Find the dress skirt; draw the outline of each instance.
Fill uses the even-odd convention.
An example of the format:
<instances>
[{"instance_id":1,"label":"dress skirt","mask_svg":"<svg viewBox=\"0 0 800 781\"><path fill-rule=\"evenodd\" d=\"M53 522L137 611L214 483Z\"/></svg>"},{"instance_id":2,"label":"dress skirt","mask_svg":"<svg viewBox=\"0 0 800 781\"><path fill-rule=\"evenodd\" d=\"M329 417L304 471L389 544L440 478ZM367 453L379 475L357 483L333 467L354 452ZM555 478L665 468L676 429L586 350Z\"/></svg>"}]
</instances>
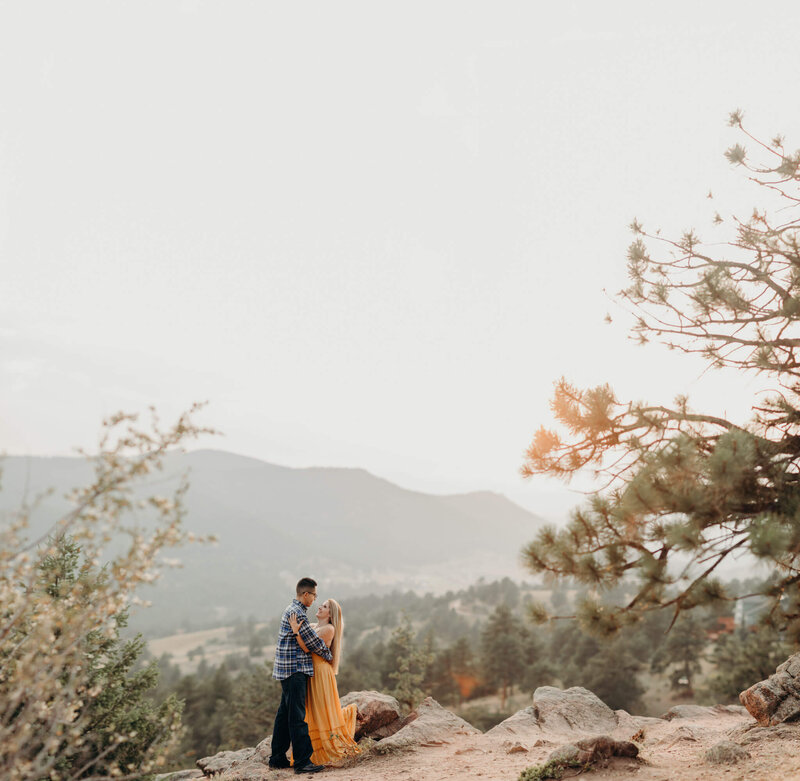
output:
<instances>
[{"instance_id":1,"label":"dress skirt","mask_svg":"<svg viewBox=\"0 0 800 781\"><path fill-rule=\"evenodd\" d=\"M361 752L354 738L356 726L357 708L354 703L342 709L332 665L314 653L313 657L314 675L308 679L306 703L306 720L313 749L311 761L316 764L331 764Z\"/></svg>"}]
</instances>

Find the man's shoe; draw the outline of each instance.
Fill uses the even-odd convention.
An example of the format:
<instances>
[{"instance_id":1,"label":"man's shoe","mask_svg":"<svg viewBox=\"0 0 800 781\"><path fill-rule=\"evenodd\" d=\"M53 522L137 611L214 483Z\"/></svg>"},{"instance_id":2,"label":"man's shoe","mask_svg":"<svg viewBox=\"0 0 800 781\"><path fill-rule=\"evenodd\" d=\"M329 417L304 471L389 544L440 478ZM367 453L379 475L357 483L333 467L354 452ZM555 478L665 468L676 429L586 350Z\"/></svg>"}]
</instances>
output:
<instances>
[{"instance_id":1,"label":"man's shoe","mask_svg":"<svg viewBox=\"0 0 800 781\"><path fill-rule=\"evenodd\" d=\"M309 762L301 767L295 767L295 773L316 773L325 770L325 766L312 763L313 762Z\"/></svg>"},{"instance_id":2,"label":"man's shoe","mask_svg":"<svg viewBox=\"0 0 800 781\"><path fill-rule=\"evenodd\" d=\"M274 761L270 759L268 765L270 769L286 769L291 767L291 763L286 759Z\"/></svg>"}]
</instances>

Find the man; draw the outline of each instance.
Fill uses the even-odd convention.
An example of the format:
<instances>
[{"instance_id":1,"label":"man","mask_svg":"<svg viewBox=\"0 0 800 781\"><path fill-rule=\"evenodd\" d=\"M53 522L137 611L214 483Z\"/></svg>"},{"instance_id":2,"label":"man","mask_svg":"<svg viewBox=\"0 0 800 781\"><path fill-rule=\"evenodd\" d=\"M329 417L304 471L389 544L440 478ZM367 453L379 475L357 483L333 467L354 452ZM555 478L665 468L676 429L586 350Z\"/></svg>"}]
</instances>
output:
<instances>
[{"instance_id":1,"label":"man","mask_svg":"<svg viewBox=\"0 0 800 781\"><path fill-rule=\"evenodd\" d=\"M332 662L332 656L327 646L311 628L308 622L306 612L316 598L316 581L310 578L301 578L296 585L296 597L283 613L276 650L272 677L280 681L282 689L282 697L274 723L269 768L287 768L291 765L285 756L291 743L295 773L315 773L323 770L324 766L311 763L313 750L305 718L307 681L314 674L311 652L316 653L328 662ZM310 653L304 652L300 647L288 619L291 614L296 615L300 624L298 631Z\"/></svg>"}]
</instances>

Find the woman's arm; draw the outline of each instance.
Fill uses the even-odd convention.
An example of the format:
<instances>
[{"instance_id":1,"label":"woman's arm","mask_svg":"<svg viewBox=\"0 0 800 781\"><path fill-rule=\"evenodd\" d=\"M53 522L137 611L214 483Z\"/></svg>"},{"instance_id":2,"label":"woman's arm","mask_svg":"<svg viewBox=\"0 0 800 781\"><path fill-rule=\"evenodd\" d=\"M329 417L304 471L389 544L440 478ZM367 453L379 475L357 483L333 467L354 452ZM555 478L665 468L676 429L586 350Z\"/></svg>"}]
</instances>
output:
<instances>
[{"instance_id":1,"label":"woman's arm","mask_svg":"<svg viewBox=\"0 0 800 781\"><path fill-rule=\"evenodd\" d=\"M335 633L334 627L330 625L326 625L320 628L316 625L311 627L325 644L329 648ZM309 649L299 632L300 623L295 614L290 614L289 620L293 633L300 647L305 653L309 653Z\"/></svg>"}]
</instances>

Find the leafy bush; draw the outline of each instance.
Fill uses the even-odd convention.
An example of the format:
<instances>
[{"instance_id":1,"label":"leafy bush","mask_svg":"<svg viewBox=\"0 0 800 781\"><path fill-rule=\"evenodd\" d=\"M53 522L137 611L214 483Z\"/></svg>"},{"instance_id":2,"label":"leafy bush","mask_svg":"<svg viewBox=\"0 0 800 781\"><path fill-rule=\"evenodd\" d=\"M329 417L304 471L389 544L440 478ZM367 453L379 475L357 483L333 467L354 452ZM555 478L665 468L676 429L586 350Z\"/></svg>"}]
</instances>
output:
<instances>
[{"instance_id":1,"label":"leafy bush","mask_svg":"<svg viewBox=\"0 0 800 781\"><path fill-rule=\"evenodd\" d=\"M152 471L161 469L167 452L205 431L190 421L196 407L163 432L154 413L149 430L137 429L135 416L119 414L105 421L98 455L91 459L95 471L92 483L69 494L72 510L36 540L24 537L33 509L24 504L0 531L0 779L22 781L142 776L163 763L164 751L177 734L179 709L174 701L155 709L140 696L154 682L155 668L129 675L141 648L141 640L120 643L119 632L139 584L155 581L164 562L158 559L162 550L188 539L181 527L184 484L173 497L151 495L136 502L133 491ZM106 548L118 541L127 534L129 542L101 568ZM150 514L147 529L135 521L124 524L137 511Z\"/></svg>"}]
</instances>

